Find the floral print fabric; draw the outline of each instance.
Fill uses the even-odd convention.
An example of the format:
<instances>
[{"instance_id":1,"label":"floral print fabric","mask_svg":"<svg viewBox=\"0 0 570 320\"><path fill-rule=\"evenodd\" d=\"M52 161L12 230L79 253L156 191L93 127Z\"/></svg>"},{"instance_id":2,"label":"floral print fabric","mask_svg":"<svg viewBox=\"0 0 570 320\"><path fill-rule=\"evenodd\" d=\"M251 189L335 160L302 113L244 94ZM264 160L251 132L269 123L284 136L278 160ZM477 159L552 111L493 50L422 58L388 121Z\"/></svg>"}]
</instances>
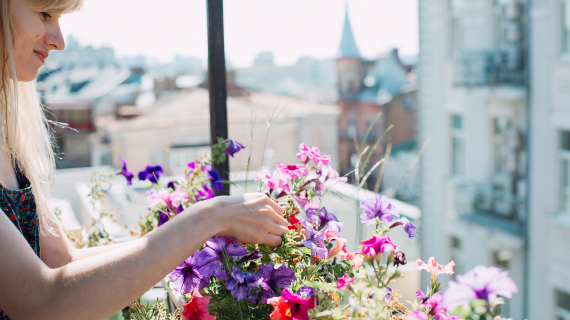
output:
<instances>
[{"instance_id":1,"label":"floral print fabric","mask_svg":"<svg viewBox=\"0 0 570 320\"><path fill-rule=\"evenodd\" d=\"M24 237L27 241L38 257L40 257L39 222L37 213L35 200L29 180L24 175L20 170L16 169L16 174L20 190L9 190L0 185L0 208L8 217ZM0 320L9 320L11 319L0 310Z\"/></svg>"}]
</instances>

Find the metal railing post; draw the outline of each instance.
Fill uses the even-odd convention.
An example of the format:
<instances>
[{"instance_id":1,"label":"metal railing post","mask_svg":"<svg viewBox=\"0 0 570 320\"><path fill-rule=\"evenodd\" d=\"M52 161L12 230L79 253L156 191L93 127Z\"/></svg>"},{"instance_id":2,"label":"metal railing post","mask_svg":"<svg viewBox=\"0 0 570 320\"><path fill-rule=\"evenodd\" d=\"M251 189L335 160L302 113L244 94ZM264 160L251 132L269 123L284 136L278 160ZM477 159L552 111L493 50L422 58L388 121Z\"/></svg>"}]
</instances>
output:
<instances>
[{"instance_id":1,"label":"metal railing post","mask_svg":"<svg viewBox=\"0 0 570 320\"><path fill-rule=\"evenodd\" d=\"M207 0L208 55L208 82L210 105L210 131L211 145L217 144L217 137L228 139L227 104L227 89L225 59L224 36L223 7L223 0ZM222 179L228 181L229 179L229 158L221 164L212 164L213 168L217 171ZM222 190L216 195L229 195L230 189L229 184L224 184Z\"/></svg>"}]
</instances>

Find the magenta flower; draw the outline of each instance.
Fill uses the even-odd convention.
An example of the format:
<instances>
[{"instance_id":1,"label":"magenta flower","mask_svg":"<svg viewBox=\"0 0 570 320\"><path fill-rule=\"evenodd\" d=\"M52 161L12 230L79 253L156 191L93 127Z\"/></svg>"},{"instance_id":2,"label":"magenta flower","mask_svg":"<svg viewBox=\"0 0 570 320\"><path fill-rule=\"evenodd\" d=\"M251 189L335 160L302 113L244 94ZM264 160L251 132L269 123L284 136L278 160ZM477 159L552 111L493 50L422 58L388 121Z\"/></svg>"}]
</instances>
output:
<instances>
[{"instance_id":1,"label":"magenta flower","mask_svg":"<svg viewBox=\"0 0 570 320\"><path fill-rule=\"evenodd\" d=\"M127 182L127 185L132 185L132 180L134 176L133 173L127 170L127 164L125 160L121 157L119 155L119 160L121 161L122 165L122 170L116 173L122 175L126 178Z\"/></svg>"},{"instance_id":2,"label":"magenta flower","mask_svg":"<svg viewBox=\"0 0 570 320\"><path fill-rule=\"evenodd\" d=\"M163 168L159 165L154 166L152 165L148 165L145 170L139 171L138 176L139 180L143 181L148 180L152 183L156 184L157 183L160 176L164 174Z\"/></svg>"},{"instance_id":3,"label":"magenta flower","mask_svg":"<svg viewBox=\"0 0 570 320\"><path fill-rule=\"evenodd\" d=\"M192 292L196 288L199 290L203 289L208 286L210 281L210 277L205 277L199 273L196 267L196 258L199 252L196 252L186 260L174 270L169 274L169 278L173 281L172 286L176 291L185 294Z\"/></svg>"},{"instance_id":4,"label":"magenta flower","mask_svg":"<svg viewBox=\"0 0 570 320\"><path fill-rule=\"evenodd\" d=\"M306 164L311 160L319 167L326 165L330 162L332 156L322 155L320 153L320 149L315 146L312 148L307 147L303 142L299 147L299 153L297 153L297 157L305 164Z\"/></svg>"},{"instance_id":5,"label":"magenta flower","mask_svg":"<svg viewBox=\"0 0 570 320\"><path fill-rule=\"evenodd\" d=\"M338 286L336 288L340 290L343 290L350 289L351 285L350 285L353 281L354 283L354 278L349 277L348 273L344 273L346 274L342 277L337 279Z\"/></svg>"},{"instance_id":6,"label":"magenta flower","mask_svg":"<svg viewBox=\"0 0 570 320\"><path fill-rule=\"evenodd\" d=\"M296 278L293 271L286 266L282 265L278 268L274 268L274 265L270 263L271 264L265 265L261 265L257 273L263 278L263 282L267 285L268 289L264 289L264 291L260 301L261 304L265 304L269 298L275 297L279 292L279 288L287 288Z\"/></svg>"},{"instance_id":7,"label":"magenta flower","mask_svg":"<svg viewBox=\"0 0 570 320\"><path fill-rule=\"evenodd\" d=\"M297 178L302 176L305 177L308 175L308 171L304 165L283 165L282 163L278 162L276 166L282 173L288 175L292 181Z\"/></svg>"},{"instance_id":8,"label":"magenta flower","mask_svg":"<svg viewBox=\"0 0 570 320\"><path fill-rule=\"evenodd\" d=\"M240 301L245 298L249 299L255 304L256 298L252 294L252 289L260 286L268 288L263 281L263 278L259 274L255 273L243 272L233 266L233 270L231 278L228 280L225 286L228 290L230 290L235 301Z\"/></svg>"},{"instance_id":9,"label":"magenta flower","mask_svg":"<svg viewBox=\"0 0 570 320\"><path fill-rule=\"evenodd\" d=\"M315 231L311 225L307 223L306 230L306 236L302 243L305 247L311 249L311 255L319 260L327 258L328 251L324 244L326 234L326 230Z\"/></svg>"},{"instance_id":10,"label":"magenta flower","mask_svg":"<svg viewBox=\"0 0 570 320\"><path fill-rule=\"evenodd\" d=\"M360 203L360 208L365 210L361 213L361 222L370 225L374 224L377 216L383 223L389 223L393 221L395 216L399 218L400 214L396 208L391 202L390 198L386 196L380 194L373 198L365 200Z\"/></svg>"},{"instance_id":11,"label":"magenta flower","mask_svg":"<svg viewBox=\"0 0 570 320\"><path fill-rule=\"evenodd\" d=\"M417 291L416 292L416 296L421 299L426 299L426 295L422 292L424 291L419 290Z\"/></svg>"},{"instance_id":12,"label":"magenta flower","mask_svg":"<svg viewBox=\"0 0 570 320\"><path fill-rule=\"evenodd\" d=\"M200 163L197 161L192 162L188 163L187 167L189 168L189 172L193 172Z\"/></svg>"},{"instance_id":13,"label":"magenta flower","mask_svg":"<svg viewBox=\"0 0 570 320\"><path fill-rule=\"evenodd\" d=\"M385 251L390 251L395 249L396 247L388 236L374 236L369 239L361 241L362 247L362 253L373 257Z\"/></svg>"},{"instance_id":14,"label":"magenta flower","mask_svg":"<svg viewBox=\"0 0 570 320\"><path fill-rule=\"evenodd\" d=\"M236 141L229 139L227 140L228 144L228 147L225 152L228 155L233 157L235 153L239 152L241 149L245 148L242 144Z\"/></svg>"},{"instance_id":15,"label":"magenta flower","mask_svg":"<svg viewBox=\"0 0 570 320\"><path fill-rule=\"evenodd\" d=\"M416 227L405 217L402 217L394 222L389 228L393 228L402 225L409 238L412 238L418 235L414 231Z\"/></svg>"},{"instance_id":16,"label":"magenta flower","mask_svg":"<svg viewBox=\"0 0 570 320\"><path fill-rule=\"evenodd\" d=\"M441 305L444 298L443 293L435 293L420 306L430 308L428 315L434 317L433 320L450 320L451 318L447 313L445 308Z\"/></svg>"},{"instance_id":17,"label":"magenta flower","mask_svg":"<svg viewBox=\"0 0 570 320\"><path fill-rule=\"evenodd\" d=\"M338 218L336 217L334 212L327 212L326 207L321 207L317 214L318 208L309 208L306 210L306 214L310 222L314 224L317 228L326 229L331 229L339 233L342 226L344 226L344 223L339 222Z\"/></svg>"},{"instance_id":18,"label":"magenta flower","mask_svg":"<svg viewBox=\"0 0 570 320\"><path fill-rule=\"evenodd\" d=\"M223 280L228 280L228 276L222 262L224 250L228 257L236 258L242 256L244 256L248 254L247 250L235 239L230 240L226 237L214 237L206 242L206 247L198 252L195 258L195 265L198 272L205 278L209 279L212 275Z\"/></svg>"},{"instance_id":19,"label":"magenta flower","mask_svg":"<svg viewBox=\"0 0 570 320\"><path fill-rule=\"evenodd\" d=\"M496 267L477 266L464 275L458 275L456 281L450 281L448 287L444 293L444 299L443 304L447 309L452 310L460 306L464 305L470 300L480 299L485 300L489 303L493 302L499 295L509 299L518 291L517 285L507 273Z\"/></svg>"},{"instance_id":20,"label":"magenta flower","mask_svg":"<svg viewBox=\"0 0 570 320\"><path fill-rule=\"evenodd\" d=\"M211 188L206 184L201 188L203 188L202 190L198 189L197 191L198 195L198 199L196 200L205 200L213 198L213 192Z\"/></svg>"},{"instance_id":21,"label":"magenta flower","mask_svg":"<svg viewBox=\"0 0 570 320\"><path fill-rule=\"evenodd\" d=\"M314 298L309 298L305 299L291 292L287 288L282 292L281 297L286 304L290 307L291 317L292 320L309 320L308 311L315 307L315 303Z\"/></svg>"},{"instance_id":22,"label":"magenta flower","mask_svg":"<svg viewBox=\"0 0 570 320\"><path fill-rule=\"evenodd\" d=\"M405 320L428 320L428 316L423 312L419 310L417 310L413 312L409 314L408 314Z\"/></svg>"}]
</instances>

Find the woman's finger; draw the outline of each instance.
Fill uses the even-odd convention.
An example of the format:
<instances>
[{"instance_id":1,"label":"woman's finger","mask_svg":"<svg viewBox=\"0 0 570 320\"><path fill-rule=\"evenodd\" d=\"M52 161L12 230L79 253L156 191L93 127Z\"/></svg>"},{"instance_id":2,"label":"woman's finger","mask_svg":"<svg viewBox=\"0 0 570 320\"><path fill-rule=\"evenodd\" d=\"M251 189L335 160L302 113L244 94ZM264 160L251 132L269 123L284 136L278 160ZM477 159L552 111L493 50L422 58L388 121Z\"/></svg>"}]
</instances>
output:
<instances>
[{"instance_id":1,"label":"woman's finger","mask_svg":"<svg viewBox=\"0 0 570 320\"><path fill-rule=\"evenodd\" d=\"M271 246L276 247L280 245L282 241L282 238L273 234L267 234L263 242L266 244Z\"/></svg>"}]
</instances>

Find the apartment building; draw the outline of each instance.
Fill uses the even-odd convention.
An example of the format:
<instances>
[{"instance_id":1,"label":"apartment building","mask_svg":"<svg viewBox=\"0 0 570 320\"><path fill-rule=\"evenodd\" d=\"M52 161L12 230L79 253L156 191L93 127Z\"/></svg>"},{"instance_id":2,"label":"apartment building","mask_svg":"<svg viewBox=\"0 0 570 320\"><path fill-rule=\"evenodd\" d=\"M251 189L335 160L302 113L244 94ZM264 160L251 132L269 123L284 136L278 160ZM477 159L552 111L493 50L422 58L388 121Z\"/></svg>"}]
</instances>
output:
<instances>
[{"instance_id":1,"label":"apartment building","mask_svg":"<svg viewBox=\"0 0 570 320\"><path fill-rule=\"evenodd\" d=\"M458 273L463 273L480 264L497 266L509 272L518 285L519 291L503 309L503 315L515 319L570 319L570 199L570 8L568 0L419 0L420 45L418 112L420 142L431 138L431 143L422 160L422 258L433 256L442 261L455 260Z\"/></svg>"}]
</instances>

